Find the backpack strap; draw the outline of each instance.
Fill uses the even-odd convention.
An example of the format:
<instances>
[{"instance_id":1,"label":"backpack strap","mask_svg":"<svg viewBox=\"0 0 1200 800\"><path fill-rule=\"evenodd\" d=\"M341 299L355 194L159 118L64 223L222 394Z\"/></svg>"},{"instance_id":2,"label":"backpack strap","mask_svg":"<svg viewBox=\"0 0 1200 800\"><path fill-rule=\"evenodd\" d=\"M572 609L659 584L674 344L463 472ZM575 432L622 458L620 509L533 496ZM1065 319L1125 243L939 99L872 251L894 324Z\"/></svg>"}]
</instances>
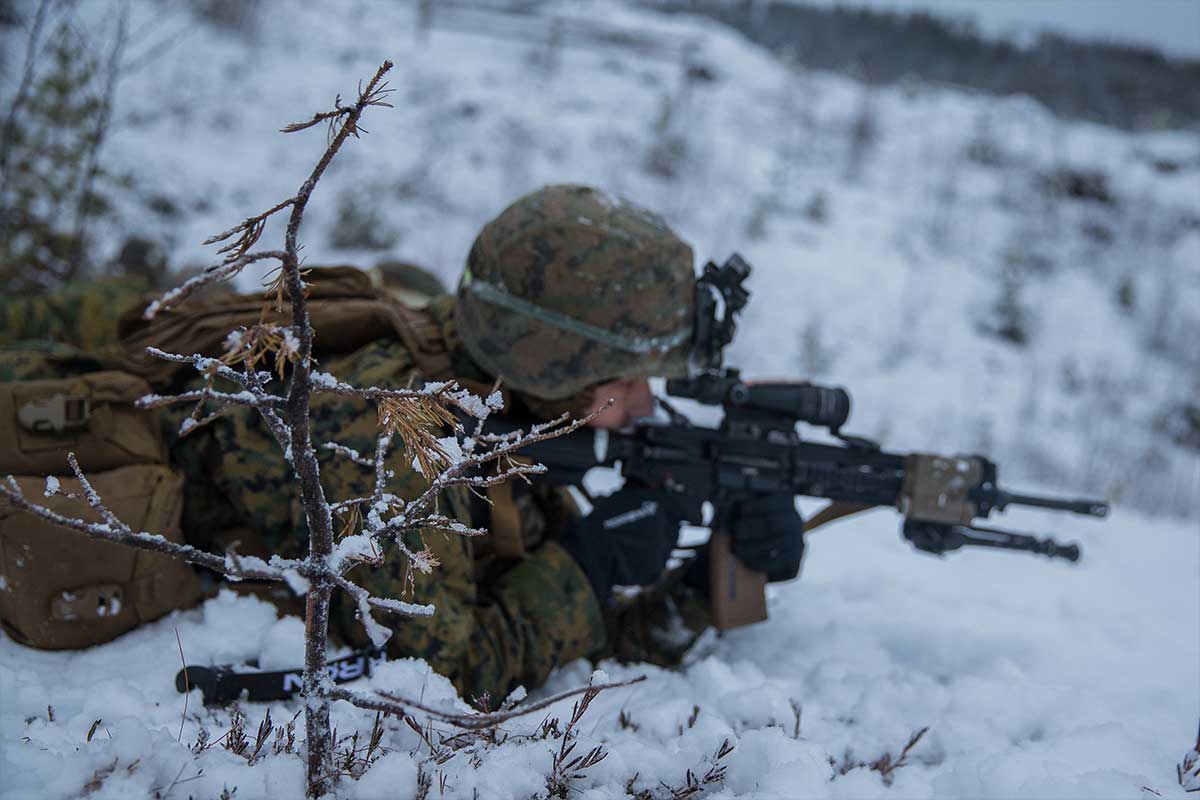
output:
<instances>
[{"instance_id":1,"label":"backpack strap","mask_svg":"<svg viewBox=\"0 0 1200 800\"><path fill-rule=\"evenodd\" d=\"M422 376L429 380L441 381L453 379L451 362L446 342L440 326L427 311L398 304L395 310L396 329L413 359L415 365Z\"/></svg>"},{"instance_id":2,"label":"backpack strap","mask_svg":"<svg viewBox=\"0 0 1200 800\"><path fill-rule=\"evenodd\" d=\"M437 381L454 380L465 388L481 396L486 396L493 388L479 381L456 375L452 363L449 346L444 328L428 309L399 305L396 309L397 329L419 372L425 379ZM514 498L512 481L488 487L486 492L490 517L488 528L493 551L497 557L507 560L523 558L525 551L523 518L521 509Z\"/></svg>"}]
</instances>

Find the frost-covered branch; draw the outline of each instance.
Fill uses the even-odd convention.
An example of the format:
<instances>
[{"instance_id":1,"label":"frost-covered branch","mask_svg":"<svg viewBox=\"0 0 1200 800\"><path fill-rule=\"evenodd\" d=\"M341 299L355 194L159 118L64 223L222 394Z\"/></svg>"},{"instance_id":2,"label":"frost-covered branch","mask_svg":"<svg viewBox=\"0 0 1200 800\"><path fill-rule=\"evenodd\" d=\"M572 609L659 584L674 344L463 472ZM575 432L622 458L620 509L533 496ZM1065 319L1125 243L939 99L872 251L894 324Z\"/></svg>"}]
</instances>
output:
<instances>
[{"instance_id":1,"label":"frost-covered branch","mask_svg":"<svg viewBox=\"0 0 1200 800\"><path fill-rule=\"evenodd\" d=\"M385 430L377 439L373 467L375 474L375 484L371 499L373 505L383 502L385 498L387 482L394 474L386 467L386 458L391 446L393 435Z\"/></svg>"},{"instance_id":2,"label":"frost-covered branch","mask_svg":"<svg viewBox=\"0 0 1200 800\"><path fill-rule=\"evenodd\" d=\"M201 418L201 411L206 402L213 401L223 406L234 405L254 408L259 411L280 446L286 446L286 426L278 412L286 402L286 398L266 392L265 385L273 374L255 370L251 359L244 360L244 372L238 372L219 359L193 354L188 356L168 352L149 346L145 351L151 356L175 363L189 364L209 381L203 388L170 395L149 394L139 398L135 405L139 408L150 409L191 402L197 403L193 414L182 422L179 433L182 437L219 416L219 410ZM240 392L221 392L212 388L211 383L216 378L224 379L245 388Z\"/></svg>"},{"instance_id":3,"label":"frost-covered branch","mask_svg":"<svg viewBox=\"0 0 1200 800\"><path fill-rule=\"evenodd\" d=\"M476 452L477 442L473 439L468 442L463 457L432 479L424 492L405 507L405 512L370 532L375 538L393 536L413 519L426 516L440 493L454 486L465 486L483 488L517 477L543 473L546 469L542 465L522 463L510 460L519 450L532 444L570 433L585 425L605 409L573 421L565 414L553 420L532 425L528 432L518 431L490 438L488 447ZM502 459L509 459L509 466L490 476L471 473L491 463L498 463Z\"/></svg>"},{"instance_id":4,"label":"frost-covered branch","mask_svg":"<svg viewBox=\"0 0 1200 800\"><path fill-rule=\"evenodd\" d=\"M453 381L426 383L423 387L414 389L387 389L376 387L357 387L340 380L327 372L314 372L311 376L313 394L331 394L355 398L379 404L413 402L438 402L456 407L478 419L484 419L493 411L499 410L502 405L501 395L496 391L483 400Z\"/></svg>"},{"instance_id":5,"label":"frost-covered branch","mask_svg":"<svg viewBox=\"0 0 1200 800\"><path fill-rule=\"evenodd\" d=\"M229 405L256 407L273 405L278 406L284 402L284 398L275 396L257 396L249 391L234 393L222 392L207 388L192 390L173 395L163 395L151 394L143 396L136 401L136 407L143 409L154 409L183 403L213 401Z\"/></svg>"},{"instance_id":6,"label":"frost-covered branch","mask_svg":"<svg viewBox=\"0 0 1200 800\"><path fill-rule=\"evenodd\" d=\"M280 415L280 410L270 405L259 405L257 409L278 445L285 453L288 446L288 432L286 423ZM246 388L257 396L267 397L266 383L272 378L269 373L260 372L255 369L251 360L247 359L243 363L245 383Z\"/></svg>"},{"instance_id":7,"label":"frost-covered branch","mask_svg":"<svg viewBox=\"0 0 1200 800\"><path fill-rule=\"evenodd\" d=\"M0 483L0 496L13 506L52 524L79 532L92 538L144 550L162 553L220 573L235 581L244 579L283 580L284 568L300 569L300 562L280 562L282 566L273 566L256 558L252 563L243 562L239 568L226 557L218 556L188 545L175 543L159 534L135 530L116 518L82 476L72 453L69 457L84 490L86 500L105 521L101 522L90 522L81 518L62 515L39 503L29 500L11 475Z\"/></svg>"},{"instance_id":8,"label":"frost-covered branch","mask_svg":"<svg viewBox=\"0 0 1200 800\"><path fill-rule=\"evenodd\" d=\"M225 263L236 262L243 259L249 250L260 238L269 217L282 210L295 204L297 197L291 197L279 203L261 214L248 218L234 227L210 237L203 242L204 245L216 244L236 236L234 240L217 250L217 254L227 254Z\"/></svg>"},{"instance_id":9,"label":"frost-covered branch","mask_svg":"<svg viewBox=\"0 0 1200 800\"><path fill-rule=\"evenodd\" d=\"M336 585L352 597L356 603L359 620L373 645L377 648L382 648L391 636L392 631L375 620L371 610L376 610L407 617L431 617L435 610L432 605L408 603L403 601L374 597L365 589L344 578L336 578Z\"/></svg>"},{"instance_id":10,"label":"frost-covered branch","mask_svg":"<svg viewBox=\"0 0 1200 800\"><path fill-rule=\"evenodd\" d=\"M634 685L645 680L645 676L639 676L628 680L615 682L593 683L554 695L529 705L488 713L472 713L450 712L393 692L376 692L368 693L356 692L340 687L334 687L329 692L330 699L346 701L360 708L403 716L415 710L465 730L482 730L495 727L510 720L540 711L564 700L577 696Z\"/></svg>"},{"instance_id":11,"label":"frost-covered branch","mask_svg":"<svg viewBox=\"0 0 1200 800\"><path fill-rule=\"evenodd\" d=\"M266 251L255 253L244 253L235 258L210 267L199 274L187 280L179 286L163 294L149 304L143 312L143 318L147 320L154 319L159 313L174 308L193 294L206 286L226 280L238 274L247 266L258 261L269 260L282 261L287 254L281 251Z\"/></svg>"},{"instance_id":12,"label":"frost-covered branch","mask_svg":"<svg viewBox=\"0 0 1200 800\"><path fill-rule=\"evenodd\" d=\"M322 445L322 449L328 450L346 458L357 465L367 467L374 469L375 465L374 461L363 456L356 450L350 447L334 442L328 442Z\"/></svg>"},{"instance_id":13,"label":"frost-covered branch","mask_svg":"<svg viewBox=\"0 0 1200 800\"><path fill-rule=\"evenodd\" d=\"M160 359L175 363L192 365L196 372L207 377L220 377L244 387L262 389L263 384L271 379L272 373L248 370L244 373L236 371L223 360L198 354L186 355L170 353L155 347L146 347L147 354Z\"/></svg>"}]
</instances>

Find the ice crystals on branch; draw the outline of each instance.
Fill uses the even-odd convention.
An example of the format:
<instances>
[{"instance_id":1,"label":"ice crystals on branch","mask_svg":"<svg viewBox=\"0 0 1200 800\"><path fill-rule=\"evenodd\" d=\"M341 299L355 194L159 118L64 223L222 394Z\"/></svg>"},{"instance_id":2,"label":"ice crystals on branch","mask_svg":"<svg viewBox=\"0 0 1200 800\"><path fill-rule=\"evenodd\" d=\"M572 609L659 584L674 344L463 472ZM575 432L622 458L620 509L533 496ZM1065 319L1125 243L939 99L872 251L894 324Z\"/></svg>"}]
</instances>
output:
<instances>
[{"instance_id":1,"label":"ice crystals on branch","mask_svg":"<svg viewBox=\"0 0 1200 800\"><path fill-rule=\"evenodd\" d=\"M227 280L237 275L248 265L265 260L276 260L282 262L286 255L283 251L269 251L256 253L246 253L237 257L209 267L199 274L190 278L179 286L165 293L150 303L144 310L142 316L146 320L151 320L157 317L160 313L173 309L193 294L206 286Z\"/></svg>"}]
</instances>

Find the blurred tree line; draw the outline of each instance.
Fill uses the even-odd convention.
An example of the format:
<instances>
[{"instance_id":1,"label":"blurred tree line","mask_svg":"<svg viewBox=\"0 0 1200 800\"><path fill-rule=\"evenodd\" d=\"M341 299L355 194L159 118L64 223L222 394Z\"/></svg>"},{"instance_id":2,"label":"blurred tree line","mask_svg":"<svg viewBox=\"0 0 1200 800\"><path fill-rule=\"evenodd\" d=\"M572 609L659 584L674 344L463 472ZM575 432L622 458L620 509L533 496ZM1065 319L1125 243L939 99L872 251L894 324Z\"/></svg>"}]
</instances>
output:
<instances>
[{"instance_id":1,"label":"blurred tree line","mask_svg":"<svg viewBox=\"0 0 1200 800\"><path fill-rule=\"evenodd\" d=\"M950 83L999 94L1027 94L1061 116L1084 119L1124 129L1185 128L1200 126L1200 60L1171 59L1150 48L1077 40L1045 33L1029 47L985 37L969 22L918 13L899 13L848 7L819 7L788 2L711 0L643 0L641 4L670 12L700 13L718 19L774 51L787 53L800 65L852 74L868 83L885 84L913 78Z\"/></svg>"}]
</instances>

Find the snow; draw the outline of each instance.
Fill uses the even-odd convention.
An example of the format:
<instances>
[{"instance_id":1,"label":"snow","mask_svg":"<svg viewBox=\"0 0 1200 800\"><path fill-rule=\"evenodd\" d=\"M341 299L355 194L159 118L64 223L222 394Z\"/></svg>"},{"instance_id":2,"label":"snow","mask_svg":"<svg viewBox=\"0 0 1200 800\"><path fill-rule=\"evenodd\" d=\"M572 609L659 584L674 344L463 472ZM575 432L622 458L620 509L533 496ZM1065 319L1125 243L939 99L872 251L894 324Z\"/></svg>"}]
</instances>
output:
<instances>
[{"instance_id":1,"label":"snow","mask_svg":"<svg viewBox=\"0 0 1200 800\"><path fill-rule=\"evenodd\" d=\"M345 385L337 379L328 373L320 371L313 371L310 375L310 380L314 387L329 389L336 389Z\"/></svg>"},{"instance_id":2,"label":"snow","mask_svg":"<svg viewBox=\"0 0 1200 800\"><path fill-rule=\"evenodd\" d=\"M466 390L455 393L455 401L462 410L480 420L484 420L492 411L499 411L503 409L503 395L498 391L493 391L484 399L478 397L472 393Z\"/></svg>"},{"instance_id":3,"label":"snow","mask_svg":"<svg viewBox=\"0 0 1200 800\"><path fill-rule=\"evenodd\" d=\"M311 587L310 582L296 570L292 569L287 569L282 572L282 576L285 582L294 594L301 596L307 594Z\"/></svg>"},{"instance_id":4,"label":"snow","mask_svg":"<svg viewBox=\"0 0 1200 800\"><path fill-rule=\"evenodd\" d=\"M348 561L370 561L378 558L379 552L371 538L363 534L357 534L344 537L336 543L329 559L330 569L334 572L340 574L344 571L345 565Z\"/></svg>"},{"instance_id":5,"label":"snow","mask_svg":"<svg viewBox=\"0 0 1200 800\"><path fill-rule=\"evenodd\" d=\"M110 251L131 231L168 243L175 267L214 262L201 240L293 194L326 144L322 133L277 135L278 127L326 107L392 57L395 110L375 109L317 187L301 235L307 264L360 263L396 256L428 265L452 286L478 228L518 195L548 182L590 182L659 212L693 245L699 263L739 250L754 267L751 302L728 358L752 377L795 376L848 386L856 402L848 430L881 439L888 449L990 454L1011 488L1101 495L1119 503L1105 522L1020 510L995 524L1083 544L1078 566L1012 553L963 551L940 559L914 552L898 535L896 514L883 509L813 532L801 579L769 588L769 622L700 641L679 671L604 662L606 680L649 679L599 694L581 723L578 749L603 744L609 756L574 784L573 798L622 797L627 783L659 794L710 768L723 740L734 746L712 798L1118 798L1187 796L1174 771L1195 742L1200 695L1200 458L1166 437L1162 414L1198 391L1194 343L1200 332L1200 235L1186 220L1200 218L1200 136L1176 130L1134 135L1056 119L1027 98L998 99L927 87L876 88L869 96L878 138L853 177L847 177L848 135L868 93L843 76L792 72L738 36L700 18L664 17L614 3L578 3L573 12L654 35L698 37L718 79L681 95L677 64L637 59L621 49L567 49L556 74L532 63L545 44L435 29L427 44L412 44L413 8L342 1L337 9L297 4L273 11L250 40L191 21L184 6L162 11L160 31L186 30L155 64L124 79L107 159L187 211L173 220L150 215L132 199L119 200L120 218L100 231ZM174 693L178 633L188 664L301 665L303 622L257 599L227 591L87 652L34 652L0 636L0 798L51 798L132 796L213 797L236 785L238 799L302 796L303 764L295 754L268 755L252 766L218 745L195 755L189 747L206 728L215 739L228 729L229 712ZM523 798L542 793L557 739L529 739L544 715L510 722L505 745L476 744L439 765L408 726L388 720L383 755L360 779L341 782L345 798L413 796L420 769L446 797ZM1025 275L1031 344L1019 349L980 332L1007 263L1040 256L1053 266ZM345 193L368 196L400 238L391 251L337 250L328 242ZM467 710L448 682L417 659L386 663L354 689L399 692L446 709ZM1045 170L1063 164L1105 172L1116 207L1046 197L1036 182ZM644 168L661 122L687 144L674 181ZM599 680L588 663L565 664L530 700ZM930 726L890 785L866 766ZM980 130L990 130L1005 166L984 167L962 156ZM335 703L338 733L367 735L373 716ZM97 36L111 13L107 2L79 4ZM1165 154L1186 166L1171 175L1156 172L1145 154ZM1135 306L1124 311L1113 299L1119 278L1134 286ZM296 702L269 704L277 726L302 707ZM269 707L246 703L250 736ZM681 410L711 424L714 412L681 402ZM1105 227L1113 243L1102 247L1083 230ZM314 386L336 389L336 377L314 371ZM261 241L279 241L283 221L274 219ZM238 286L253 289L262 270L247 269ZM549 711L565 723L573 699ZM495 392L471 413L501 406Z\"/></svg>"},{"instance_id":6,"label":"snow","mask_svg":"<svg viewBox=\"0 0 1200 800\"><path fill-rule=\"evenodd\" d=\"M604 742L610 754L580 786L612 797L636 771L646 787L679 782L728 738L734 747L722 797L890 797L1132 797L1142 785L1179 798L1174 773L1196 730L1199 598L1194 569L1200 549L1192 530L1119 510L1107 525L1031 512L1010 515L1013 527L1048 529L1084 545L1086 558L1077 567L1008 553L960 553L941 559L915 554L900 540L892 514L881 511L813 533L802 580L770 588L770 621L720 637L706 634L680 671L605 662L598 673L582 662L564 667L531 699L578 686L648 675L644 684L602 692L584 718L582 747ZM175 613L107 645L76 653L38 652L0 640L0 771L10 778L6 796L23 797L22 787L38 786L38 797L71 797L96 771L119 756L122 769L140 754L147 772L168 783L186 763L185 778L203 769L206 777L187 785L196 797L237 784L240 797L278 796L302 779L300 759L272 756L250 768L218 748L195 758L175 740L183 704L171 685L180 662L173 635L177 629L189 663L256 663L265 670L299 666L304 624L261 601L225 591L198 609ZM549 763L550 742L531 742L487 750L476 770L462 754L441 766L457 797L525 797ZM354 688L398 691L449 708L465 708L448 683L417 660L387 663ZM393 725L384 742L398 751L369 770L363 783L347 785L346 797L373 797L381 771L394 769L401 785L426 755L410 730ZM928 724L929 732L887 788L877 774L861 767L831 782L828 758L870 762L887 751L895 755L914 731ZM193 692L182 742L194 742L202 724L219 737L228 725L228 711L204 709ZM342 733L369 729L369 716L336 704L335 721ZM114 798L144 785L121 772L110 779ZM100 717L118 742L101 735L81 745L87 726ZM514 733L536 729L542 714L506 725ZM271 704L274 720L289 719L299 705ZM802 705L801 736L794 738L793 699ZM247 705L250 729L261 719L265 704ZM570 700L550 713L569 717ZM623 710L638 730L618 724ZM56 723L46 721L47 705L54 707Z\"/></svg>"},{"instance_id":7,"label":"snow","mask_svg":"<svg viewBox=\"0 0 1200 800\"><path fill-rule=\"evenodd\" d=\"M435 612L433 605L408 602L392 598L375 598L374 605L384 611L388 611L407 616L432 616Z\"/></svg>"},{"instance_id":8,"label":"snow","mask_svg":"<svg viewBox=\"0 0 1200 800\"><path fill-rule=\"evenodd\" d=\"M296 656L304 652L304 621L298 617L282 616L268 627L262 638L262 645L257 664L261 669L269 671L294 669L301 665Z\"/></svg>"}]
</instances>

